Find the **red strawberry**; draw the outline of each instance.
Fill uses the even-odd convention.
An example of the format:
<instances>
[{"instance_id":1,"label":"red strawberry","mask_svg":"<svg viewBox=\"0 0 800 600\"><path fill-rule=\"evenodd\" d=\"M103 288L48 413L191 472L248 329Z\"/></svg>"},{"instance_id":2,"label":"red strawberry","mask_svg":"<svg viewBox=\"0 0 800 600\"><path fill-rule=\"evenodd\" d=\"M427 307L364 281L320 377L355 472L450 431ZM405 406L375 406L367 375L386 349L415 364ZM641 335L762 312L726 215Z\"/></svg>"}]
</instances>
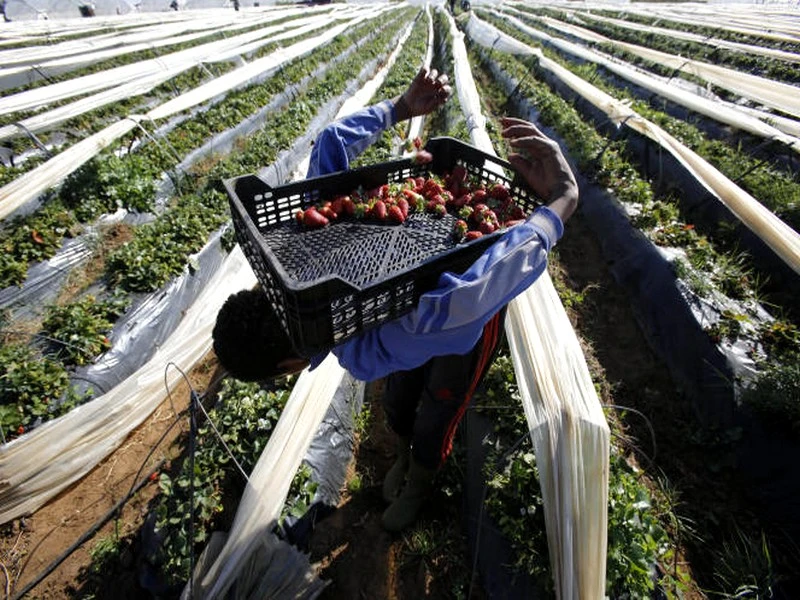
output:
<instances>
[{"instance_id":1,"label":"red strawberry","mask_svg":"<svg viewBox=\"0 0 800 600\"><path fill-rule=\"evenodd\" d=\"M470 200L471 196L468 194L463 194L453 199L453 206L460 209L468 204Z\"/></svg>"},{"instance_id":2,"label":"red strawberry","mask_svg":"<svg viewBox=\"0 0 800 600\"><path fill-rule=\"evenodd\" d=\"M498 200L503 201L509 198L510 194L509 190L507 186L501 183L495 183L490 189L488 193L489 196Z\"/></svg>"},{"instance_id":3,"label":"red strawberry","mask_svg":"<svg viewBox=\"0 0 800 600\"><path fill-rule=\"evenodd\" d=\"M331 221L338 219L338 215L329 204L331 203L327 203L317 210L318 212L326 218Z\"/></svg>"},{"instance_id":4,"label":"red strawberry","mask_svg":"<svg viewBox=\"0 0 800 600\"><path fill-rule=\"evenodd\" d=\"M442 204L435 204L435 205L432 212L434 216L439 217L444 217L447 213L446 207Z\"/></svg>"},{"instance_id":5,"label":"red strawberry","mask_svg":"<svg viewBox=\"0 0 800 600\"><path fill-rule=\"evenodd\" d=\"M405 219L407 217L410 209L409 203L407 199L402 197L397 200L397 205L400 209Z\"/></svg>"},{"instance_id":6,"label":"red strawberry","mask_svg":"<svg viewBox=\"0 0 800 600\"><path fill-rule=\"evenodd\" d=\"M434 195L441 194L443 190L443 188L440 183L433 179L427 179L424 184L421 193L428 198L432 198Z\"/></svg>"},{"instance_id":7,"label":"red strawberry","mask_svg":"<svg viewBox=\"0 0 800 600\"><path fill-rule=\"evenodd\" d=\"M298 225L303 225L304 223L304 211L300 209L298 209L295 214L296 222L297 220Z\"/></svg>"},{"instance_id":8,"label":"red strawberry","mask_svg":"<svg viewBox=\"0 0 800 600\"><path fill-rule=\"evenodd\" d=\"M405 220L405 216L399 206L395 205L389 207L388 212L388 220L398 223L403 223Z\"/></svg>"},{"instance_id":9,"label":"red strawberry","mask_svg":"<svg viewBox=\"0 0 800 600\"><path fill-rule=\"evenodd\" d=\"M486 198L487 194L486 190L482 189L477 189L472 194L471 204L476 204L484 202Z\"/></svg>"},{"instance_id":10,"label":"red strawberry","mask_svg":"<svg viewBox=\"0 0 800 600\"><path fill-rule=\"evenodd\" d=\"M330 202L330 206L333 211L338 215L344 214L344 202L345 196L338 196Z\"/></svg>"},{"instance_id":11,"label":"red strawberry","mask_svg":"<svg viewBox=\"0 0 800 600\"><path fill-rule=\"evenodd\" d=\"M493 221L487 220L482 220L479 225L478 228L480 232L487 235L492 233L496 230L496 226Z\"/></svg>"},{"instance_id":12,"label":"red strawberry","mask_svg":"<svg viewBox=\"0 0 800 600\"><path fill-rule=\"evenodd\" d=\"M345 196L342 200L342 208L345 215L350 216L354 216L355 210L355 204L350 196Z\"/></svg>"},{"instance_id":13,"label":"red strawberry","mask_svg":"<svg viewBox=\"0 0 800 600\"><path fill-rule=\"evenodd\" d=\"M480 231L476 230L469 230L465 235L465 241L470 241L481 238L484 234Z\"/></svg>"},{"instance_id":14,"label":"red strawberry","mask_svg":"<svg viewBox=\"0 0 800 600\"><path fill-rule=\"evenodd\" d=\"M303 226L310 228L318 228L323 227L329 223L329 219L315 209L315 207L311 206L304 211L303 216Z\"/></svg>"},{"instance_id":15,"label":"red strawberry","mask_svg":"<svg viewBox=\"0 0 800 600\"><path fill-rule=\"evenodd\" d=\"M421 176L419 176L415 178L415 191L421 193L422 188L423 189L426 182L425 178Z\"/></svg>"},{"instance_id":16,"label":"red strawberry","mask_svg":"<svg viewBox=\"0 0 800 600\"><path fill-rule=\"evenodd\" d=\"M387 209L386 205L383 200L378 200L371 206L370 213L372 217L380 221L386 220L387 216Z\"/></svg>"},{"instance_id":17,"label":"red strawberry","mask_svg":"<svg viewBox=\"0 0 800 600\"><path fill-rule=\"evenodd\" d=\"M514 204L508 212L510 217L513 219L524 219L526 215L522 207L518 205Z\"/></svg>"}]
</instances>

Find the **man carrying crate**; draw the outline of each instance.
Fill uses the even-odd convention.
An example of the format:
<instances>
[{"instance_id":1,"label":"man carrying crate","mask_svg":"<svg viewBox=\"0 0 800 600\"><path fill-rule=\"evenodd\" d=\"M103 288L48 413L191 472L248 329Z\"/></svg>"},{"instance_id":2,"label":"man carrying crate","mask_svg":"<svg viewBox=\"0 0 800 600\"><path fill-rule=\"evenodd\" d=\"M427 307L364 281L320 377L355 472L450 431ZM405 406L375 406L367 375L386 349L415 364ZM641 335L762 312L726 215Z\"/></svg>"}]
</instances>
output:
<instances>
[{"instance_id":1,"label":"man carrying crate","mask_svg":"<svg viewBox=\"0 0 800 600\"><path fill-rule=\"evenodd\" d=\"M490 365L501 338L506 304L532 284L546 268L548 252L563 234L563 224L577 207L578 188L573 174L558 145L530 123L517 119L502 119L503 134L517 153L510 156L509 161L547 206L540 207L522 223L509 229L462 274L442 273L437 288L422 295L416 308L405 316L366 331L331 349L343 368L365 382L387 377L383 405L389 426L399 437L397 460L385 476L382 495L389 504L381 522L388 531L400 531L413 522L431 490L435 474L450 452L455 431L476 389ZM213 332L215 353L232 376L245 380L264 380L318 365L326 354L308 358L297 356L263 292L249 289L232 295L221 309ZM426 114L444 104L451 92L446 76L422 69L402 96L364 109L330 125L316 138L307 177L342 171L387 128L404 119Z\"/></svg>"}]
</instances>

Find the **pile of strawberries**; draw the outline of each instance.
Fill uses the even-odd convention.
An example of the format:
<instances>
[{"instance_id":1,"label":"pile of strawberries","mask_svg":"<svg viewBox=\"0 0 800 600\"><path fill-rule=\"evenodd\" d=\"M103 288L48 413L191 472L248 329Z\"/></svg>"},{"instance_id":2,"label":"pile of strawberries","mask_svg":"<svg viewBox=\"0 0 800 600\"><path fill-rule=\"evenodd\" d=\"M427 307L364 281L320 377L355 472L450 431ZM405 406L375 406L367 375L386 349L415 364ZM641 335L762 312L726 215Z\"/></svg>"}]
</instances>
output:
<instances>
[{"instance_id":1,"label":"pile of strawberries","mask_svg":"<svg viewBox=\"0 0 800 600\"><path fill-rule=\"evenodd\" d=\"M350 218L401 225L411 213L427 213L441 218L449 212L456 217L453 234L457 240L470 241L503 228L512 226L527 217L524 210L515 203L507 186L501 183L487 185L481 182L470 181L467 171L462 165L458 165L442 177L436 176L409 178L404 183L391 183L369 190L358 189L347 195L342 195L298 211L295 216L298 224L307 229L320 228L343 218Z\"/></svg>"}]
</instances>

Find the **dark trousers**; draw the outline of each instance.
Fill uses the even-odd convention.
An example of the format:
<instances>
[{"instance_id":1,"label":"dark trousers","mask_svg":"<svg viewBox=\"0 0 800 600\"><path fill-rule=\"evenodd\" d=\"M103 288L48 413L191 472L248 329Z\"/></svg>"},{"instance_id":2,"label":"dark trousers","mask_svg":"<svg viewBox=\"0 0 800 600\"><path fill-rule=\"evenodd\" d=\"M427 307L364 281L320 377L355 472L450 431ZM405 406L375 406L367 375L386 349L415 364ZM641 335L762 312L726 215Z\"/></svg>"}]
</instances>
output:
<instances>
[{"instance_id":1,"label":"dark trousers","mask_svg":"<svg viewBox=\"0 0 800 600\"><path fill-rule=\"evenodd\" d=\"M504 308L486 324L482 336L470 352L463 355L452 355L436 357L416 369L396 372L388 376L383 401L384 411L390 428L397 434L412 439L412 454L417 463L429 469L435 469L441 466L451 451L453 438L457 428L477 388L491 364L502 336L505 313Z\"/></svg>"}]
</instances>

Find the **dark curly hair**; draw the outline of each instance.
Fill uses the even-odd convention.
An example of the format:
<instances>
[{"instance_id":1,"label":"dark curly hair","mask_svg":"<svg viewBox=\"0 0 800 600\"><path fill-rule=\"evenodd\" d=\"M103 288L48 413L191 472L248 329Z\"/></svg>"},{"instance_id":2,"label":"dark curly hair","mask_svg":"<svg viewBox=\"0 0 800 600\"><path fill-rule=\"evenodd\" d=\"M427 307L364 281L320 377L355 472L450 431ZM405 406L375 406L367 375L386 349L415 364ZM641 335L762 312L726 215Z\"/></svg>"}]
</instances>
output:
<instances>
[{"instance_id":1,"label":"dark curly hair","mask_svg":"<svg viewBox=\"0 0 800 600\"><path fill-rule=\"evenodd\" d=\"M286 374L278 365L282 360L298 356L266 296L259 288L251 290L243 290L228 297L218 313L215 325L212 333L214 350L220 362L230 375L242 381L264 381Z\"/></svg>"}]
</instances>

